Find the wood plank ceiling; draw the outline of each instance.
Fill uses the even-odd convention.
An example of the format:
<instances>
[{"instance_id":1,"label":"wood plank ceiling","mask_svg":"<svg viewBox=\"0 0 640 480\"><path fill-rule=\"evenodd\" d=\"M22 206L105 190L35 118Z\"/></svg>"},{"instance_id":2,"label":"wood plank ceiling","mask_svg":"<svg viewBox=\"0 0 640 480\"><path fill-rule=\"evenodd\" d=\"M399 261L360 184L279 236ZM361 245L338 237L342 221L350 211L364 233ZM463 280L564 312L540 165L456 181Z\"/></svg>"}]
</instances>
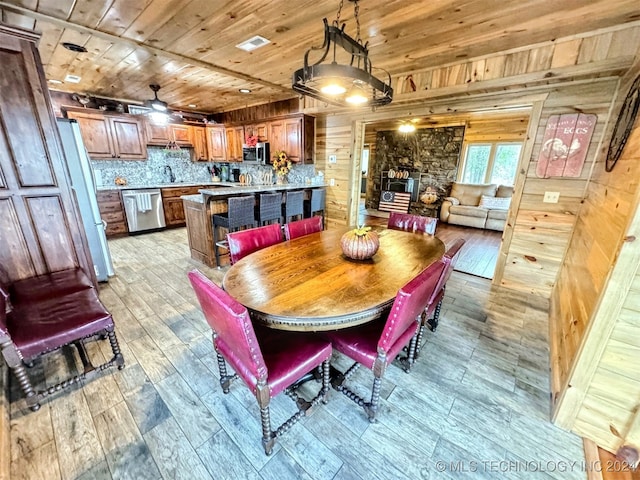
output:
<instances>
[{"instance_id":1,"label":"wood plank ceiling","mask_svg":"<svg viewBox=\"0 0 640 480\"><path fill-rule=\"evenodd\" d=\"M48 80L62 80L62 84L51 84L52 89L141 102L154 96L148 84L157 83L162 86L158 96L173 108L213 113L293 97L291 74L301 66L305 50L322 43L323 33L322 18L334 21L340 1L238 0L0 0L3 22L43 32L39 48ZM546 0L442 0L436 1L360 0L361 37L369 42L372 66L383 68L396 75L479 56L489 56L497 52L639 20L638 0L567 0L559 3ZM270 44L249 53L234 47L255 35L260 35L270 40ZM348 34L355 36L353 4L345 0L341 18ZM87 47L87 53L75 53L63 48L62 42L71 42ZM68 74L81 77L79 84L63 81ZM252 94L240 94L239 88L251 88Z\"/></svg>"}]
</instances>

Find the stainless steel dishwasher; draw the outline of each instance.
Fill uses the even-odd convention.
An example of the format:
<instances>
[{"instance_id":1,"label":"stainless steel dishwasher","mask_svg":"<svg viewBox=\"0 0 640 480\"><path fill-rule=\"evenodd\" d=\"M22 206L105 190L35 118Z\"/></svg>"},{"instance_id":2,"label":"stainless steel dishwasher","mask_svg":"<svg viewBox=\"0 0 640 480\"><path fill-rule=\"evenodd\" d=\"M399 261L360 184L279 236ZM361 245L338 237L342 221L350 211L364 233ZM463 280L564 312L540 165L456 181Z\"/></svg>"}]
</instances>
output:
<instances>
[{"instance_id":1,"label":"stainless steel dishwasher","mask_svg":"<svg viewBox=\"0 0 640 480\"><path fill-rule=\"evenodd\" d=\"M129 232L137 232L162 228L166 226L160 189L138 189L136 190L124 190L122 194L127 220Z\"/></svg>"}]
</instances>

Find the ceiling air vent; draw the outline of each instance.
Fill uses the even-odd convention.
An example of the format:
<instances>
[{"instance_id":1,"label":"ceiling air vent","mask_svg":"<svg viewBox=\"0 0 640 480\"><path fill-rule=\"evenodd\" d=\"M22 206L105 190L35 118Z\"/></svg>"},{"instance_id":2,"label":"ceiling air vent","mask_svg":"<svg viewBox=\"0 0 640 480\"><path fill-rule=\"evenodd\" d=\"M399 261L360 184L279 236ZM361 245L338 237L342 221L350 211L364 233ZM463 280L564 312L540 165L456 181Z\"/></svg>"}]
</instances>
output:
<instances>
[{"instance_id":1,"label":"ceiling air vent","mask_svg":"<svg viewBox=\"0 0 640 480\"><path fill-rule=\"evenodd\" d=\"M81 77L75 75L67 74L64 80L65 82L74 83L79 83L81 79Z\"/></svg>"},{"instance_id":2,"label":"ceiling air vent","mask_svg":"<svg viewBox=\"0 0 640 480\"><path fill-rule=\"evenodd\" d=\"M255 36L235 46L246 51L251 51L270 43L269 39L259 36Z\"/></svg>"}]
</instances>

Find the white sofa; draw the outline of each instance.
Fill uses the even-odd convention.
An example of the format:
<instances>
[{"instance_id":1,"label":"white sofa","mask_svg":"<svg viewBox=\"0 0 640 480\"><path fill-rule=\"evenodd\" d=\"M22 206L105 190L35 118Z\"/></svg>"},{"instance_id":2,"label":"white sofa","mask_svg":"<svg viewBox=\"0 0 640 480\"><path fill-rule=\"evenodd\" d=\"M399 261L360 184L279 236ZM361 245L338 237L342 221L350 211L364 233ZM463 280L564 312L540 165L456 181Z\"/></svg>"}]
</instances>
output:
<instances>
[{"instance_id":1,"label":"white sofa","mask_svg":"<svg viewBox=\"0 0 640 480\"><path fill-rule=\"evenodd\" d=\"M513 193L513 187L494 184L467 184L454 182L449 196L444 199L440 212L440 220L445 223L503 231L506 221L508 211Z\"/></svg>"}]
</instances>

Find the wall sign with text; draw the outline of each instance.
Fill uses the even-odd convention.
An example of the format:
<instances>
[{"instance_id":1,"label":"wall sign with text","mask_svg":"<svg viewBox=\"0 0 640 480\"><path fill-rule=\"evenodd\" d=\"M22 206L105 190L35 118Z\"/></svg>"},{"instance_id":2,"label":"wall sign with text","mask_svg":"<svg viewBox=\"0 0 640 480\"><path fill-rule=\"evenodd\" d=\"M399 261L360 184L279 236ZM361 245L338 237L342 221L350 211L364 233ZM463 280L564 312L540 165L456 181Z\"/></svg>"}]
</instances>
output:
<instances>
[{"instance_id":1,"label":"wall sign with text","mask_svg":"<svg viewBox=\"0 0 640 480\"><path fill-rule=\"evenodd\" d=\"M548 120L536 169L537 176L541 178L558 177L580 177L596 122L598 116L591 114L576 113L572 114L551 115Z\"/></svg>"}]
</instances>

